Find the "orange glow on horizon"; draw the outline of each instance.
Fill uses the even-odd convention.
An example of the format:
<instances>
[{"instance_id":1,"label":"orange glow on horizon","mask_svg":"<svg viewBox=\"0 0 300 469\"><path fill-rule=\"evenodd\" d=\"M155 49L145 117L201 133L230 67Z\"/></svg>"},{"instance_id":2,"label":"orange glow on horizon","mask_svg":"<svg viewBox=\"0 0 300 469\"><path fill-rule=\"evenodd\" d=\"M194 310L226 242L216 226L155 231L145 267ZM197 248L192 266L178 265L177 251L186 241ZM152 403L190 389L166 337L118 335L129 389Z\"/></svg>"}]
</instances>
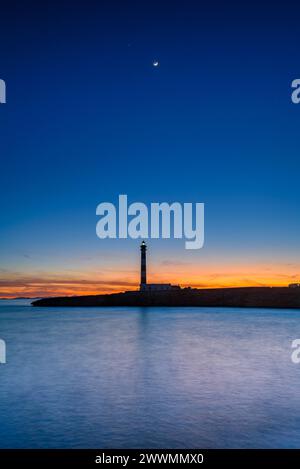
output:
<instances>
[{"instance_id":1,"label":"orange glow on horizon","mask_svg":"<svg viewBox=\"0 0 300 469\"><path fill-rule=\"evenodd\" d=\"M139 289L139 271L122 268L117 272L110 270L99 272L70 272L55 274L48 273L30 274L10 273L2 274L0 281L0 298L28 297L30 298L41 297L107 294ZM202 266L171 263L162 265L154 270L150 268L147 273L147 279L149 283L171 283L182 287L203 288L212 288L252 286L286 286L290 283L299 282L299 266L286 264L284 270L282 265L251 265L243 266L239 265L231 266L222 265L218 267L211 265Z\"/></svg>"}]
</instances>

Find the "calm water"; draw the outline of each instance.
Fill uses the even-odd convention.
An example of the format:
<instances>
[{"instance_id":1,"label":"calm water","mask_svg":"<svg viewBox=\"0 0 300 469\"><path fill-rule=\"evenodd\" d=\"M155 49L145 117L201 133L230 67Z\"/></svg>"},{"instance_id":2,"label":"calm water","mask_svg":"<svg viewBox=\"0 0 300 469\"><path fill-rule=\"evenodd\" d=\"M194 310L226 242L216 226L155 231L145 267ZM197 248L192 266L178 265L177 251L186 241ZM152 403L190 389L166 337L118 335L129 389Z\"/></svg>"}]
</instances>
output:
<instances>
[{"instance_id":1,"label":"calm water","mask_svg":"<svg viewBox=\"0 0 300 469\"><path fill-rule=\"evenodd\" d=\"M300 310L273 310L214 308L151 308L71 309L31 308L26 301L0 301L0 337L7 342L7 365L0 365L0 447L41 448L53 447L70 448L90 447L99 448L117 447L122 448L146 447L201 448L300 447L300 366L291 362L291 340L300 337Z\"/></svg>"}]
</instances>

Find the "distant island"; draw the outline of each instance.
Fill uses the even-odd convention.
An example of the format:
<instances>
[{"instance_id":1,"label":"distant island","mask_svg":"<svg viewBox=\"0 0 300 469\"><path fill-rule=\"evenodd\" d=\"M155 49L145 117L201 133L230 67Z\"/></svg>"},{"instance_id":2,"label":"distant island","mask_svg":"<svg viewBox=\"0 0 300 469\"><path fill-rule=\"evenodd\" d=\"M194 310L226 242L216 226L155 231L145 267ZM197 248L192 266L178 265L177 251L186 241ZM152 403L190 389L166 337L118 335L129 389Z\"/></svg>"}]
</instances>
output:
<instances>
[{"instance_id":1,"label":"distant island","mask_svg":"<svg viewBox=\"0 0 300 469\"><path fill-rule=\"evenodd\" d=\"M188 287L184 289L177 285L165 284L157 284L147 283L146 268L146 255L147 247L144 241L140 245L141 253L140 289L136 291L129 291L121 293L66 297L56 297L37 299L31 303L35 307L97 307L122 306L131 307L138 306L143 307L152 306L182 306L180 307L193 306L234 307L290 308L300 308L300 284L296 283L292 284L288 287L249 287L227 288L196 289Z\"/></svg>"}]
</instances>

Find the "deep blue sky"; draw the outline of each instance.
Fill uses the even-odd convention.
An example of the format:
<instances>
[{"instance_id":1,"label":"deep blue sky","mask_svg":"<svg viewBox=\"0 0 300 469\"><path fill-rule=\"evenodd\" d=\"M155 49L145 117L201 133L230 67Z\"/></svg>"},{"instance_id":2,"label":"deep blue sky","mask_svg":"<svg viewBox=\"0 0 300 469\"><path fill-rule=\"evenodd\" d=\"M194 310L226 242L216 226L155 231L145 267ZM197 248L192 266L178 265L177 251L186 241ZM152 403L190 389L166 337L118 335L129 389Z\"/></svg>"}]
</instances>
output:
<instances>
[{"instance_id":1,"label":"deep blue sky","mask_svg":"<svg viewBox=\"0 0 300 469\"><path fill-rule=\"evenodd\" d=\"M291 81L300 77L299 51L300 7L284 2L280 6L262 2L243 4L224 2L207 4L187 1L109 1L48 2L13 2L1 7L0 50L0 77L7 82L7 105L0 105L1 205L1 265L4 276L33 272L62 271L72 264L80 272L82 257L92 260L84 268L122 263L134 268L136 257L127 258L136 250L136 241L100 241L95 234L95 207L102 201L116 201L118 194L126 193L131 201L206 202L206 233L205 248L195 253L185 252L182 242L156 241L153 260L207 263L220 259L229 265L251 262L276 263L276 276L284 271L284 265L294 264L294 270L286 275L296 276L299 271L299 229L300 225L299 148L300 106L290 103ZM157 69L151 65L155 58L161 63Z\"/></svg>"}]
</instances>

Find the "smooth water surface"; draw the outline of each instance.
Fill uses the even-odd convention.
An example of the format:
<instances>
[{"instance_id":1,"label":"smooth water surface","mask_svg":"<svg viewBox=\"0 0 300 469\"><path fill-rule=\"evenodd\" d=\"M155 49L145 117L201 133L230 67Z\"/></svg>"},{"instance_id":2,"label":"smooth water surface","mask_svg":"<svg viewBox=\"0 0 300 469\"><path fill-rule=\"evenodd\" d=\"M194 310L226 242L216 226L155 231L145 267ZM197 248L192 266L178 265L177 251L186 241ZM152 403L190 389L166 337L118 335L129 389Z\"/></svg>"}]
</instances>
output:
<instances>
[{"instance_id":1,"label":"smooth water surface","mask_svg":"<svg viewBox=\"0 0 300 469\"><path fill-rule=\"evenodd\" d=\"M0 364L0 447L33 448L165 448L271 448L300 447L300 366L291 362L291 341L300 337L300 310L213 308L34 308L26 301L1 301L0 303L0 338L5 340L7 348L7 364Z\"/></svg>"}]
</instances>

